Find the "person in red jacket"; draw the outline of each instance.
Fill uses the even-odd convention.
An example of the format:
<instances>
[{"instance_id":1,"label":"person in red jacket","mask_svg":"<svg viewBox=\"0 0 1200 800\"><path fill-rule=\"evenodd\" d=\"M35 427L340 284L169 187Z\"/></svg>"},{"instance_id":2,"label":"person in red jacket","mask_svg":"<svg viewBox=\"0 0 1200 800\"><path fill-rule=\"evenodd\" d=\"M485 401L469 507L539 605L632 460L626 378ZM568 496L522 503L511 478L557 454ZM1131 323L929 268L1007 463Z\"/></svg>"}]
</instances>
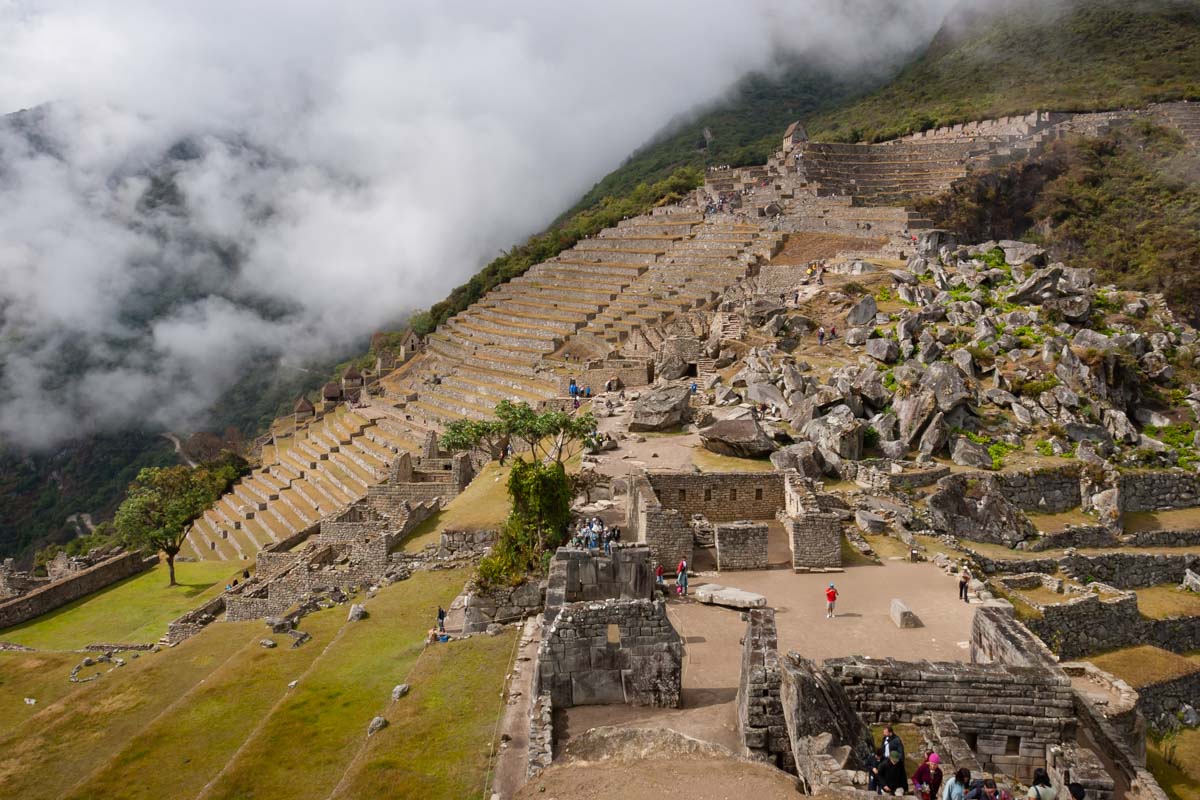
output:
<instances>
[{"instance_id":1,"label":"person in red jacket","mask_svg":"<svg viewBox=\"0 0 1200 800\"><path fill-rule=\"evenodd\" d=\"M835 605L838 597L838 593L834 583L830 583L828 589L826 590L827 608L827 618L833 619L835 615Z\"/></svg>"}]
</instances>

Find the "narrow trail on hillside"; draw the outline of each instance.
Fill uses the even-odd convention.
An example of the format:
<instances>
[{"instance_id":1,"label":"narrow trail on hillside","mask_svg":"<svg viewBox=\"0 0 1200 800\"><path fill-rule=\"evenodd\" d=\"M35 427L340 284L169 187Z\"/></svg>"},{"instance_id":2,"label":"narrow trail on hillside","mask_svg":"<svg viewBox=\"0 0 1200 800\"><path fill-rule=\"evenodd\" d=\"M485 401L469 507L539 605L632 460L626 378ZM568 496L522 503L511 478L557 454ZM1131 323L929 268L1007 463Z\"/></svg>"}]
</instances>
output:
<instances>
[{"instance_id":1,"label":"narrow trail on hillside","mask_svg":"<svg viewBox=\"0 0 1200 800\"><path fill-rule=\"evenodd\" d=\"M174 433L168 432L164 432L159 435L171 442L178 457L189 467L195 468L199 464L190 458L184 453L180 439Z\"/></svg>"}]
</instances>

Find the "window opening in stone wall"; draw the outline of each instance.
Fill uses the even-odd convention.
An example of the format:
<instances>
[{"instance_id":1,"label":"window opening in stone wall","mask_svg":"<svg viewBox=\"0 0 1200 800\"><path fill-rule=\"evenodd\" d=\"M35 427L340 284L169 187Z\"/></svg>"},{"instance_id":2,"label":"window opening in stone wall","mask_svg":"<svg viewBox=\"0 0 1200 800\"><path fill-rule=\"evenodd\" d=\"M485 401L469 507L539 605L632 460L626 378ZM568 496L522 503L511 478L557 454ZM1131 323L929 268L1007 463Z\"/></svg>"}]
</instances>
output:
<instances>
[{"instance_id":1,"label":"window opening in stone wall","mask_svg":"<svg viewBox=\"0 0 1200 800\"><path fill-rule=\"evenodd\" d=\"M686 489L679 489L679 502L686 502Z\"/></svg>"},{"instance_id":2,"label":"window opening in stone wall","mask_svg":"<svg viewBox=\"0 0 1200 800\"><path fill-rule=\"evenodd\" d=\"M707 488L704 491L704 500L707 502L712 500L712 490Z\"/></svg>"},{"instance_id":3,"label":"window opening in stone wall","mask_svg":"<svg viewBox=\"0 0 1200 800\"><path fill-rule=\"evenodd\" d=\"M619 625L611 623L607 625L607 640L608 644L619 645L621 640L620 635Z\"/></svg>"},{"instance_id":4,"label":"window opening in stone wall","mask_svg":"<svg viewBox=\"0 0 1200 800\"><path fill-rule=\"evenodd\" d=\"M731 488L730 493L730 501L737 501L737 491L735 488Z\"/></svg>"},{"instance_id":5,"label":"window opening in stone wall","mask_svg":"<svg viewBox=\"0 0 1200 800\"><path fill-rule=\"evenodd\" d=\"M963 734L963 738L964 740L972 751L976 751L978 744L978 734L974 732L968 732Z\"/></svg>"},{"instance_id":6,"label":"window opening in stone wall","mask_svg":"<svg viewBox=\"0 0 1200 800\"><path fill-rule=\"evenodd\" d=\"M763 489L758 487L755 491L755 500L763 500Z\"/></svg>"},{"instance_id":7,"label":"window opening in stone wall","mask_svg":"<svg viewBox=\"0 0 1200 800\"><path fill-rule=\"evenodd\" d=\"M1020 755L1021 736L1009 735L1006 742L1005 753L1007 755Z\"/></svg>"}]
</instances>

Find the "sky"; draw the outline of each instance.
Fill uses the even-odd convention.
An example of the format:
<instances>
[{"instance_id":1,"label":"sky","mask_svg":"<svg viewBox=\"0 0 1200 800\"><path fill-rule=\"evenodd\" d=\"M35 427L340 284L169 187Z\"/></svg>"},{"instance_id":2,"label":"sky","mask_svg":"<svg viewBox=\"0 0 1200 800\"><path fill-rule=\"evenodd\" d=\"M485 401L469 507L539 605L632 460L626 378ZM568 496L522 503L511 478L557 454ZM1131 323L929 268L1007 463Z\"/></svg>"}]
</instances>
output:
<instances>
[{"instance_id":1,"label":"sky","mask_svg":"<svg viewBox=\"0 0 1200 800\"><path fill-rule=\"evenodd\" d=\"M0 0L0 114L35 109L0 128L0 443L42 449L94 431L128 428L185 431L203 428L211 405L238 377L248 356L277 356L295 364L337 352L411 311L434 303L506 248L540 229L670 120L719 97L746 72L770 68L782 52L800 52L848 70L864 59L905 52L930 38L953 0L769 0L570 3L535 0L440 3L354 1L342 4L268 0L187 2ZM149 178L170 153L178 156L173 204L147 205L146 196L163 196ZM32 138L10 123L36 119Z\"/></svg>"}]
</instances>

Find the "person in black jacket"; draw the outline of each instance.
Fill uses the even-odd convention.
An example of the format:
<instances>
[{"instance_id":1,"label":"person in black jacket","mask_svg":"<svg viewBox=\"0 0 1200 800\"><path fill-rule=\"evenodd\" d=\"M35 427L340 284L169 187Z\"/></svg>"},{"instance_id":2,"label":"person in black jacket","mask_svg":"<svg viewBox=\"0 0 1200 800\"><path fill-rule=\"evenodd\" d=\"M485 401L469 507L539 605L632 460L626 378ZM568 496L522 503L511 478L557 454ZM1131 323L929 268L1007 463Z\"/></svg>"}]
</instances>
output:
<instances>
[{"instance_id":1,"label":"person in black jacket","mask_svg":"<svg viewBox=\"0 0 1200 800\"><path fill-rule=\"evenodd\" d=\"M878 768L880 788L883 793L901 795L907 791L908 785L908 780L903 758L900 752L893 750Z\"/></svg>"}]
</instances>

